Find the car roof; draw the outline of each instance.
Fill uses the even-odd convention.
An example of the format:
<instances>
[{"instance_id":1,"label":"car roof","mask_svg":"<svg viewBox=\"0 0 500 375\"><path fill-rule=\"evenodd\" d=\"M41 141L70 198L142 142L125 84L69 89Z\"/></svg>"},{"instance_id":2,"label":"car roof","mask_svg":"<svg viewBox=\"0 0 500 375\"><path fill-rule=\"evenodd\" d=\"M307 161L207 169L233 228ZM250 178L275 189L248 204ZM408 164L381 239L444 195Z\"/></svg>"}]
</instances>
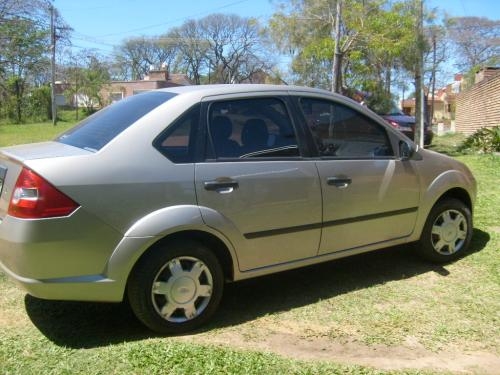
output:
<instances>
[{"instance_id":1,"label":"car roof","mask_svg":"<svg viewBox=\"0 0 500 375\"><path fill-rule=\"evenodd\" d=\"M179 86L160 89L158 91L170 92L178 94L191 93L196 92L204 96L227 94L262 92L277 92L281 91L285 93L296 92L303 92L314 93L324 95L336 95L326 90L306 87L298 86L263 84L212 84L208 85Z\"/></svg>"},{"instance_id":2,"label":"car roof","mask_svg":"<svg viewBox=\"0 0 500 375\"><path fill-rule=\"evenodd\" d=\"M322 89L307 87L303 86L287 85L259 84L211 84L207 85L178 86L160 89L154 91L173 93L187 100L203 100L203 98L221 96L227 95L262 94L268 93L274 95L280 95L306 94L309 96L315 96L325 98L334 98L339 101L352 106L356 106L358 110L370 112L366 107L362 107L355 101L343 95Z\"/></svg>"}]
</instances>

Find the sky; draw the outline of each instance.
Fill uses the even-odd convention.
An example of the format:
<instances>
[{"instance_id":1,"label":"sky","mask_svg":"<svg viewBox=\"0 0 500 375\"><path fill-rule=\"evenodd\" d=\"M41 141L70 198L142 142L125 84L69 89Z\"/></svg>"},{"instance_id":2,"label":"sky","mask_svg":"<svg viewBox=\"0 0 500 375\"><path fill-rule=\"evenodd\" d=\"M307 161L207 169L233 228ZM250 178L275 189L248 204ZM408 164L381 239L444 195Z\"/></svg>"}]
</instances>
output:
<instances>
[{"instance_id":1,"label":"sky","mask_svg":"<svg viewBox=\"0 0 500 375\"><path fill-rule=\"evenodd\" d=\"M207 0L203 1L191 0L133 0L55 0L52 2L68 25L73 28L71 39L74 46L78 48L93 48L102 53L113 50L113 46L118 45L127 38L139 36L155 36L160 35L189 19L198 19L214 13L236 14L245 17L254 17L264 22L273 14L275 7L269 0Z\"/></svg>"},{"instance_id":2,"label":"sky","mask_svg":"<svg viewBox=\"0 0 500 375\"><path fill-rule=\"evenodd\" d=\"M129 0L53 0L53 4L59 11L64 20L74 29L71 40L75 48L92 48L103 54L111 52L114 46L121 44L127 38L139 36L157 36L189 19L198 19L213 13L232 13L245 17L254 17L265 23L276 10L276 5L284 0ZM432 8L436 7L454 16L480 16L500 20L500 0L424 0L425 7Z\"/></svg>"}]
</instances>

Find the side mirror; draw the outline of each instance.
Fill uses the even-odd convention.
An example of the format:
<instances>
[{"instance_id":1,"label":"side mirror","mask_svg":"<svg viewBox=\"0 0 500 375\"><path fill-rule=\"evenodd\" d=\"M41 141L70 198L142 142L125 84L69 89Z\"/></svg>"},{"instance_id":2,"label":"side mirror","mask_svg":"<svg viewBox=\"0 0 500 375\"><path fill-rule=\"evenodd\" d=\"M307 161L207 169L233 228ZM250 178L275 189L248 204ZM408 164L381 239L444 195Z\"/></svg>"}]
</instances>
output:
<instances>
[{"instance_id":1,"label":"side mirror","mask_svg":"<svg viewBox=\"0 0 500 375\"><path fill-rule=\"evenodd\" d=\"M415 150L414 149L409 142L408 142L401 140L399 143L399 154L400 160L405 161L411 159L413 155Z\"/></svg>"}]
</instances>

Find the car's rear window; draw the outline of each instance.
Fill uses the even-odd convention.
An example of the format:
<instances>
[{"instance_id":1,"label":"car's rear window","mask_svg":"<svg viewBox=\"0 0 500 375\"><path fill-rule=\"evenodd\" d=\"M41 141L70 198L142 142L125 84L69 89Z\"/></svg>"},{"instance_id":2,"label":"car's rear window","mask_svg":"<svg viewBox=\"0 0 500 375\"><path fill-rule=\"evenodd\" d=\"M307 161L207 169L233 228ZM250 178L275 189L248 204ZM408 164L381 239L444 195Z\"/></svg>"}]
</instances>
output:
<instances>
[{"instance_id":1,"label":"car's rear window","mask_svg":"<svg viewBox=\"0 0 500 375\"><path fill-rule=\"evenodd\" d=\"M76 126L59 136L56 141L91 151L98 151L119 134L139 119L155 108L177 95L173 93L152 91L130 97L113 104L99 111L81 122Z\"/></svg>"}]
</instances>

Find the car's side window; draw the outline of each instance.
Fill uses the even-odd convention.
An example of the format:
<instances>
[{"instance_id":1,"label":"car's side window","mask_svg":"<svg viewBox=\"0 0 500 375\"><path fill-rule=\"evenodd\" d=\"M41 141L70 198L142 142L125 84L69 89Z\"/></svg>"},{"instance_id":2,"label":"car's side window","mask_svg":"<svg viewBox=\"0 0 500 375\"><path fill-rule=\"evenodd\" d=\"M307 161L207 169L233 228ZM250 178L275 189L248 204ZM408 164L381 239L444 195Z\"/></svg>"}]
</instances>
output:
<instances>
[{"instance_id":1,"label":"car's side window","mask_svg":"<svg viewBox=\"0 0 500 375\"><path fill-rule=\"evenodd\" d=\"M279 98L270 97L268 98L255 98L220 101L212 103L209 108L208 119L208 128L210 137L212 152L217 159L226 158L237 158L241 159L261 157L295 157L300 155L296 136L285 105Z\"/></svg>"},{"instance_id":2,"label":"car's side window","mask_svg":"<svg viewBox=\"0 0 500 375\"><path fill-rule=\"evenodd\" d=\"M195 135L198 127L200 109L199 105L196 105L180 117L155 139L153 146L171 161L175 163L189 163L194 162Z\"/></svg>"},{"instance_id":3,"label":"car's side window","mask_svg":"<svg viewBox=\"0 0 500 375\"><path fill-rule=\"evenodd\" d=\"M389 157L394 155L386 130L379 124L353 109L338 103L325 100L310 98L300 98L300 104L308 126L312 133L319 152L321 156L345 158L368 158Z\"/></svg>"}]
</instances>

